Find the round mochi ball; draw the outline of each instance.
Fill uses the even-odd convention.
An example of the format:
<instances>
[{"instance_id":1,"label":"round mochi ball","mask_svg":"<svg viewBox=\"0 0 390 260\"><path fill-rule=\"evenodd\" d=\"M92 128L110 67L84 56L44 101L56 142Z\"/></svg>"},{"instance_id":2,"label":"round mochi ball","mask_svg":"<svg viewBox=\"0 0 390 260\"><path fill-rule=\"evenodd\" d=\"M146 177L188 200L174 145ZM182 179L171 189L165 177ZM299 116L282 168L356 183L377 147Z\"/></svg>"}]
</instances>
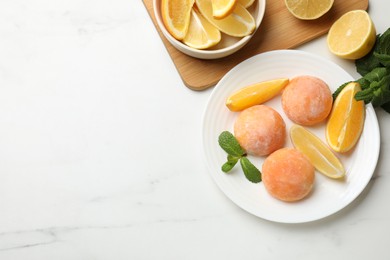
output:
<instances>
[{"instance_id":1,"label":"round mochi ball","mask_svg":"<svg viewBox=\"0 0 390 260\"><path fill-rule=\"evenodd\" d=\"M255 105L244 110L240 113L234 124L234 135L243 149L249 154L259 156L265 156L284 146L286 135L286 126L284 120L276 110L264 105Z\"/></svg>"},{"instance_id":2,"label":"round mochi ball","mask_svg":"<svg viewBox=\"0 0 390 260\"><path fill-rule=\"evenodd\" d=\"M313 125L321 122L325 120L331 111L333 101L332 94L327 84L322 80L316 77L303 75L296 77L290 80L289 84L287 85L282 94L282 107L287 117L294 122L301 125Z\"/></svg>"},{"instance_id":3,"label":"round mochi ball","mask_svg":"<svg viewBox=\"0 0 390 260\"><path fill-rule=\"evenodd\" d=\"M278 199L283 201L290 202L301 200L309 194L313 187L315 176L315 168L306 157L305 155L295 148L283 148L276 151L266 158L262 167L262 181L269 194Z\"/></svg>"}]
</instances>

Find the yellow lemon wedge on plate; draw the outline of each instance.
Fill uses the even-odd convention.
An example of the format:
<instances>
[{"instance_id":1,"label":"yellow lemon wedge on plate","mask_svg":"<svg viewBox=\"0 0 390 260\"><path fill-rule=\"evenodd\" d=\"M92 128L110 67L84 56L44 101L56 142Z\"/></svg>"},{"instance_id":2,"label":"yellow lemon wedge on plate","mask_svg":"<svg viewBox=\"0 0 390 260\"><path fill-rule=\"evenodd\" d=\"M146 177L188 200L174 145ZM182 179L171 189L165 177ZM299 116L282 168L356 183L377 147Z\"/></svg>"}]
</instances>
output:
<instances>
[{"instance_id":1,"label":"yellow lemon wedge on plate","mask_svg":"<svg viewBox=\"0 0 390 260\"><path fill-rule=\"evenodd\" d=\"M226 106L232 111L240 111L247 108L252 106L261 104L269 100L279 94L289 82L289 78L282 78L256 83L239 89L228 97L226 101Z\"/></svg>"},{"instance_id":2,"label":"yellow lemon wedge on plate","mask_svg":"<svg viewBox=\"0 0 390 260\"><path fill-rule=\"evenodd\" d=\"M251 34L255 30L256 26L255 21L253 17L249 11L239 3L236 4L233 12L229 15L222 19L214 19L213 14L212 4L210 0L196 0L196 5L203 16L212 24L216 27L222 32L228 35L236 37L243 37Z\"/></svg>"},{"instance_id":3,"label":"yellow lemon wedge on plate","mask_svg":"<svg viewBox=\"0 0 390 260\"><path fill-rule=\"evenodd\" d=\"M166 28L171 35L175 38L179 40L183 40L187 32L189 27L191 10L192 10L195 0L162 0L161 5L161 13L163 22Z\"/></svg>"},{"instance_id":4,"label":"yellow lemon wedge on plate","mask_svg":"<svg viewBox=\"0 0 390 260\"><path fill-rule=\"evenodd\" d=\"M219 30L205 19L199 12L195 7L191 13L191 18L189 28L187 33L183 40L185 44L193 48L200 49L205 49L213 46L219 43L221 39L221 34Z\"/></svg>"},{"instance_id":5,"label":"yellow lemon wedge on plate","mask_svg":"<svg viewBox=\"0 0 390 260\"><path fill-rule=\"evenodd\" d=\"M211 0L212 5L213 17L216 19L220 19L224 18L232 13L236 4L236 0Z\"/></svg>"},{"instance_id":6,"label":"yellow lemon wedge on plate","mask_svg":"<svg viewBox=\"0 0 390 260\"><path fill-rule=\"evenodd\" d=\"M365 117L365 106L364 101L358 101L354 98L356 93L361 90L360 84L356 82L351 82L340 92L335 101L329 118L326 127L326 138L329 145L334 151L342 153L350 151L357 143L363 130Z\"/></svg>"},{"instance_id":7,"label":"yellow lemon wedge on plate","mask_svg":"<svg viewBox=\"0 0 390 260\"><path fill-rule=\"evenodd\" d=\"M301 151L308 158L315 168L316 170L329 177L335 179L343 178L345 175L345 171L343 166L341 162L325 143L321 139L305 128L299 125L293 125L290 130L290 137L293 144L295 148Z\"/></svg>"},{"instance_id":8,"label":"yellow lemon wedge on plate","mask_svg":"<svg viewBox=\"0 0 390 260\"><path fill-rule=\"evenodd\" d=\"M329 31L327 38L327 44L330 51L332 53L339 57L347 59L358 59L364 56L370 52L374 45L376 40L376 32L375 27L370 17L366 11L362 10L355 10L346 13L333 23Z\"/></svg>"},{"instance_id":9,"label":"yellow lemon wedge on plate","mask_svg":"<svg viewBox=\"0 0 390 260\"><path fill-rule=\"evenodd\" d=\"M331 8L333 6L334 0L285 0L285 4L289 12L297 18L303 20L313 20L318 18L322 16L328 12Z\"/></svg>"}]
</instances>

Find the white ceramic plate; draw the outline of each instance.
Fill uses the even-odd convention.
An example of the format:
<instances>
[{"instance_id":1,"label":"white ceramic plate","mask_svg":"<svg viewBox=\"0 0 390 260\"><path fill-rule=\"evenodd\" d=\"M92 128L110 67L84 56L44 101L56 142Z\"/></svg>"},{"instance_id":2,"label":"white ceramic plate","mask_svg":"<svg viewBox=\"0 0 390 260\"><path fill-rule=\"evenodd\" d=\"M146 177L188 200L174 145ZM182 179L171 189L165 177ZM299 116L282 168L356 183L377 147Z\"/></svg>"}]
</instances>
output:
<instances>
[{"instance_id":1,"label":"white ceramic plate","mask_svg":"<svg viewBox=\"0 0 390 260\"><path fill-rule=\"evenodd\" d=\"M244 210L261 218L276 222L289 223L299 223L317 220L333 214L342 209L354 200L363 190L371 178L377 163L380 147L380 137L378 124L375 112L371 105L366 105L366 117L363 133L355 149L348 154L339 156L346 170L346 178L342 181L330 179L317 172L314 188L310 195L302 201L290 203L283 202L273 198L266 191L262 183L254 184L246 179L238 163L230 173L226 174L221 171L221 166L226 160L226 153L218 146L218 137L221 132L227 130L233 133L233 124L238 113L230 112L225 105L225 100L233 91L250 84L262 81L285 77L291 78L300 75L311 75L323 79L333 91L344 82L354 80L349 74L337 65L323 58L305 52L293 50L283 50L279 51L273 51L257 55L239 64L226 74L214 88L204 113L203 124L203 142L205 159L210 173L217 184L227 197ZM280 96L265 103L278 111L285 120L288 132L292 123L285 115L281 107ZM307 128L325 141L324 124ZM260 169L265 158L250 157L251 161ZM287 140L286 146L292 147L291 141Z\"/></svg>"}]
</instances>

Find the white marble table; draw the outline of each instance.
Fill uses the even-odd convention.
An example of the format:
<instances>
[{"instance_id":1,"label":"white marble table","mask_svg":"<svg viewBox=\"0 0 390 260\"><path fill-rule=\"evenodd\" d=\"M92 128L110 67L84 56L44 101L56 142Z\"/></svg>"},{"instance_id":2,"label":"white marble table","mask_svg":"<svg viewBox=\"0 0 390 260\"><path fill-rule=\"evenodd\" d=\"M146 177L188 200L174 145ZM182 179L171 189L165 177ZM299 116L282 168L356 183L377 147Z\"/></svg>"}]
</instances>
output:
<instances>
[{"instance_id":1,"label":"white marble table","mask_svg":"<svg viewBox=\"0 0 390 260\"><path fill-rule=\"evenodd\" d=\"M208 173L202 156L201 135L202 113L212 89L195 93L184 86L150 19L141 0L68 0L0 0L0 260L93 259L323 259L390 259L389 243L390 223L390 164L389 159L390 115L377 108L377 112L381 133L381 154L373 179L359 197L345 209L325 219L304 224L280 224L260 219L242 210L230 201L218 188ZM298 48L325 57L340 65L352 75L358 77L353 62L341 60L329 54L326 45L327 40L323 37ZM371 0L369 11L379 33L390 27L390 2L385 0Z\"/></svg>"}]
</instances>

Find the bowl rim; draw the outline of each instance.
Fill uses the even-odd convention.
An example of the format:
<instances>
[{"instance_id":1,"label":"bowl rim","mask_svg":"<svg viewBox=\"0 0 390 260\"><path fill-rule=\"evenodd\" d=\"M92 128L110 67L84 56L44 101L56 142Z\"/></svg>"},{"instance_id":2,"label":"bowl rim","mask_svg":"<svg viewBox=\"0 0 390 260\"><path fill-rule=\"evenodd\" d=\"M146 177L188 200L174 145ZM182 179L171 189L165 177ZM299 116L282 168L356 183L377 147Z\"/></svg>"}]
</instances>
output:
<instances>
[{"instance_id":1,"label":"bowl rim","mask_svg":"<svg viewBox=\"0 0 390 260\"><path fill-rule=\"evenodd\" d=\"M266 4L266 0L256 0L258 9L257 16L255 19L256 28L255 28L254 32L249 35L243 37L235 43L226 47L219 49L209 49L211 50L205 49L206 50L192 48L188 46L182 42L174 38L167 30L162 20L161 13L161 0L153 0L153 10L156 21L159 28L167 39L172 45L177 44L179 49L181 48L185 50L186 52L195 53L203 55L216 55L225 53L229 53L234 50L237 49L237 50L244 46L256 33L264 17Z\"/></svg>"}]
</instances>

